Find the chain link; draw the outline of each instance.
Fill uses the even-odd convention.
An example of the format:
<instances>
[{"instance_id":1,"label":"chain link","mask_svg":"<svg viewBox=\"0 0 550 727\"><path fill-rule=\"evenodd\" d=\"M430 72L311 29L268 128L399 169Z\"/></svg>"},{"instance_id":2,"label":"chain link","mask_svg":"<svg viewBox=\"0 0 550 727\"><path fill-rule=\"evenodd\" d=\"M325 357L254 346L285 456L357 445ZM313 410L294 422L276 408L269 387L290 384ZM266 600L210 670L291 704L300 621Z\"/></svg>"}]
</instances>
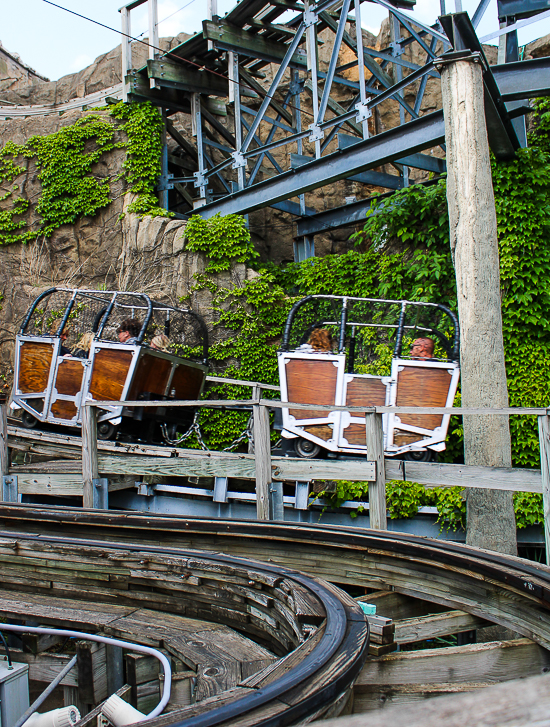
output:
<instances>
[{"instance_id":1,"label":"chain link","mask_svg":"<svg viewBox=\"0 0 550 727\"><path fill-rule=\"evenodd\" d=\"M211 451L205 443L203 439L198 420L199 413L197 409L192 423L187 431L177 439L173 439L169 437L165 423L161 423L161 429L165 442L172 446L176 446L180 444L190 437L195 432L197 440L202 450L207 451ZM221 451L228 452L232 450L245 440L252 441L253 437L252 429L253 425L253 417L252 413L249 417L247 424L243 432L230 444Z\"/></svg>"}]
</instances>

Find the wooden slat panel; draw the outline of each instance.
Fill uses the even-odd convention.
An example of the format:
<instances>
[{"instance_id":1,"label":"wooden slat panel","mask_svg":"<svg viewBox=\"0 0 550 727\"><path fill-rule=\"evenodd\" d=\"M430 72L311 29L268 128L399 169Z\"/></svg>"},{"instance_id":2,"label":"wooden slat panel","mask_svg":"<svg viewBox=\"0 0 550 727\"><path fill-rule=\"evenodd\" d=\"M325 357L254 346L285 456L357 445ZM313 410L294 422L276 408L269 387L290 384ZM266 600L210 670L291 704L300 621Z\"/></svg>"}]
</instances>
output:
<instances>
[{"instance_id":1,"label":"wooden slat panel","mask_svg":"<svg viewBox=\"0 0 550 727\"><path fill-rule=\"evenodd\" d=\"M395 430L394 437L394 444L397 446L402 446L416 442L421 440L425 438L424 435L405 432L399 430Z\"/></svg>"},{"instance_id":2,"label":"wooden slat panel","mask_svg":"<svg viewBox=\"0 0 550 727\"><path fill-rule=\"evenodd\" d=\"M325 441L330 440L333 436L333 429L326 424L321 424L317 425L304 426L304 431L305 431ZM365 427L362 427L364 433ZM364 441L364 435L363 438Z\"/></svg>"},{"instance_id":3,"label":"wooden slat panel","mask_svg":"<svg viewBox=\"0 0 550 727\"><path fill-rule=\"evenodd\" d=\"M180 363L177 367L172 380L171 388L175 390L175 398L183 400L197 398L200 393L203 381L205 377L205 373L202 369L190 366L184 363Z\"/></svg>"},{"instance_id":4,"label":"wooden slat panel","mask_svg":"<svg viewBox=\"0 0 550 727\"><path fill-rule=\"evenodd\" d=\"M296 403L329 405L335 402L337 376L337 368L332 361L309 360L303 359L291 359L286 365L286 372L288 400ZM307 411L291 409L289 413L297 419L326 418L329 412L311 410Z\"/></svg>"},{"instance_id":5,"label":"wooden slat panel","mask_svg":"<svg viewBox=\"0 0 550 727\"><path fill-rule=\"evenodd\" d=\"M48 343L25 342L21 345L19 353L20 362L18 387L22 393L37 393L45 391L47 387L53 353L53 346Z\"/></svg>"},{"instance_id":6,"label":"wooden slat panel","mask_svg":"<svg viewBox=\"0 0 550 727\"><path fill-rule=\"evenodd\" d=\"M405 366L398 373L396 406L445 406L451 381L451 376L447 369L433 369L422 367L413 367ZM412 426L416 426L428 429L434 429L442 424L442 416L436 415L399 414L402 423Z\"/></svg>"},{"instance_id":7,"label":"wooden slat panel","mask_svg":"<svg viewBox=\"0 0 550 727\"><path fill-rule=\"evenodd\" d=\"M140 394L147 392L160 396L164 394L172 368L172 362L168 359L157 356L149 352L144 352L141 356L136 368L128 396L129 399L138 399Z\"/></svg>"},{"instance_id":8,"label":"wooden slat panel","mask_svg":"<svg viewBox=\"0 0 550 727\"><path fill-rule=\"evenodd\" d=\"M54 387L59 394L70 396L75 396L81 389L84 370L83 361L72 359L63 359L59 364L57 371Z\"/></svg>"},{"instance_id":9,"label":"wooden slat panel","mask_svg":"<svg viewBox=\"0 0 550 727\"><path fill-rule=\"evenodd\" d=\"M78 411L73 401L59 399L54 402L51 406L51 414L55 417L60 419L71 420L76 417Z\"/></svg>"},{"instance_id":10,"label":"wooden slat panel","mask_svg":"<svg viewBox=\"0 0 550 727\"><path fill-rule=\"evenodd\" d=\"M110 400L115 401L119 400L122 393L132 359L132 352L113 349L101 349L95 354L92 374L90 382L89 391L93 397L98 400Z\"/></svg>"},{"instance_id":11,"label":"wooden slat panel","mask_svg":"<svg viewBox=\"0 0 550 727\"><path fill-rule=\"evenodd\" d=\"M347 383L346 398L346 404L350 406L384 406L386 402L386 385L382 382L381 378L367 378L355 377Z\"/></svg>"}]
</instances>

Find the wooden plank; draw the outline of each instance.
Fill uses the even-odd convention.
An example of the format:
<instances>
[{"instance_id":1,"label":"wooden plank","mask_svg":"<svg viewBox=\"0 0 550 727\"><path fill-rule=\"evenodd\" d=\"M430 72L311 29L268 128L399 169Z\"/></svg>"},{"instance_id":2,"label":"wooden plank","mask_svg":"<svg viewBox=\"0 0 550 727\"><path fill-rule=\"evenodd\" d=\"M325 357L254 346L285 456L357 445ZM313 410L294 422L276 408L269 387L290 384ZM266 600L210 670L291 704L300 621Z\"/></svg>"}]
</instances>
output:
<instances>
[{"instance_id":1,"label":"wooden plank","mask_svg":"<svg viewBox=\"0 0 550 727\"><path fill-rule=\"evenodd\" d=\"M50 653L34 654L10 647L10 653L13 662L29 664L29 680L40 682L51 683L54 679L70 661L72 657L67 655ZM78 678L77 669L73 668L61 681L61 686L69 686L74 687L78 686ZM7 660L6 656L1 656L2 664Z\"/></svg>"},{"instance_id":2,"label":"wooden plank","mask_svg":"<svg viewBox=\"0 0 550 727\"><path fill-rule=\"evenodd\" d=\"M542 493L542 482L540 470L437 463L405 462L386 457L385 463L387 481L393 479L414 481L429 487L456 486Z\"/></svg>"},{"instance_id":3,"label":"wooden plank","mask_svg":"<svg viewBox=\"0 0 550 727\"><path fill-rule=\"evenodd\" d=\"M375 685L370 686L366 685L361 687L361 691L354 691L353 715L394 706L401 706L413 704L430 698L473 691L491 686L492 682L468 682L466 683L459 683L396 685L387 686Z\"/></svg>"},{"instance_id":4,"label":"wooden plank","mask_svg":"<svg viewBox=\"0 0 550 727\"><path fill-rule=\"evenodd\" d=\"M369 504L370 528L378 530L387 530L386 491L385 484L386 480L384 462L384 437L382 421L382 415L366 413L366 444L369 461L375 464L375 479L369 483Z\"/></svg>"},{"instance_id":5,"label":"wooden plank","mask_svg":"<svg viewBox=\"0 0 550 727\"><path fill-rule=\"evenodd\" d=\"M538 674L550 667L550 652L526 638L502 642L492 642L439 649L431 649L387 655L377 660L368 660L360 673L355 688L371 684L399 684L457 682L496 682L527 677Z\"/></svg>"},{"instance_id":6,"label":"wooden plank","mask_svg":"<svg viewBox=\"0 0 550 727\"><path fill-rule=\"evenodd\" d=\"M79 721L74 727L96 727L100 722L101 708L103 703L98 705ZM131 691L130 685L126 684L114 693L125 701L129 702Z\"/></svg>"},{"instance_id":7,"label":"wooden plank","mask_svg":"<svg viewBox=\"0 0 550 727\"><path fill-rule=\"evenodd\" d=\"M254 451L256 489L256 498L257 520L269 520L269 485L272 479L271 456L271 449L269 419L268 410L264 407L254 405L253 411Z\"/></svg>"},{"instance_id":8,"label":"wooden plank","mask_svg":"<svg viewBox=\"0 0 550 727\"><path fill-rule=\"evenodd\" d=\"M40 494L62 496L83 496L83 481L81 476L69 474L51 474L17 473L18 481L18 490L20 494ZM134 482L118 482L109 482L109 491L117 491L134 487Z\"/></svg>"},{"instance_id":9,"label":"wooden plank","mask_svg":"<svg viewBox=\"0 0 550 727\"><path fill-rule=\"evenodd\" d=\"M99 479L97 440L97 408L85 406L82 409L82 468L83 490L83 508L93 508L93 492L94 488L93 479Z\"/></svg>"},{"instance_id":10,"label":"wooden plank","mask_svg":"<svg viewBox=\"0 0 550 727\"><path fill-rule=\"evenodd\" d=\"M377 611L377 615L389 618L395 621L437 613L445 610L445 608L429 601L422 600L393 591L380 591L356 598L357 602L364 602L376 605Z\"/></svg>"},{"instance_id":11,"label":"wooden plank","mask_svg":"<svg viewBox=\"0 0 550 727\"><path fill-rule=\"evenodd\" d=\"M224 50L232 51L243 56L249 56L270 62L281 63L288 49L285 44L266 40L257 35L218 19L217 21L203 21L203 34L205 38L214 42L217 47ZM306 53L298 49L293 55L290 63L290 67L305 69L307 64Z\"/></svg>"},{"instance_id":12,"label":"wooden plank","mask_svg":"<svg viewBox=\"0 0 550 727\"><path fill-rule=\"evenodd\" d=\"M541 474L541 479L543 502L544 524L546 559L546 563L550 562L550 420L548 415L538 417L539 442L540 448Z\"/></svg>"},{"instance_id":13,"label":"wooden plank","mask_svg":"<svg viewBox=\"0 0 550 727\"><path fill-rule=\"evenodd\" d=\"M0 484L1 486L3 476L7 476L9 473L8 438L7 407L6 398L4 394L0 394Z\"/></svg>"},{"instance_id":14,"label":"wooden plank","mask_svg":"<svg viewBox=\"0 0 550 727\"><path fill-rule=\"evenodd\" d=\"M416 618L403 619L395 622L395 640L399 643L409 643L472 630L486 626L491 626L490 622L462 611L454 610L445 613L428 615Z\"/></svg>"}]
</instances>

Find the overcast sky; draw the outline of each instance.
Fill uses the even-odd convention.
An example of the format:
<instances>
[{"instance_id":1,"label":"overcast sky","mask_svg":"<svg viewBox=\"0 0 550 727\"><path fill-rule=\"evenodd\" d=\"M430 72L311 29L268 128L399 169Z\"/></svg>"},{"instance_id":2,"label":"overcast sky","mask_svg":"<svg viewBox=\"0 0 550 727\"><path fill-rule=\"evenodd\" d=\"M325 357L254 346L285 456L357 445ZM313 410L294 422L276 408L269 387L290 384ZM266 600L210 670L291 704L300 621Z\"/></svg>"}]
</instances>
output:
<instances>
[{"instance_id":1,"label":"overcast sky","mask_svg":"<svg viewBox=\"0 0 550 727\"><path fill-rule=\"evenodd\" d=\"M110 50L121 41L118 32L101 27L40 0L5 0L2 4L2 22L0 26L0 41L8 51L19 54L22 60L41 74L53 80L82 69L88 65L98 56ZM160 36L171 36L181 32L193 33L201 29L201 22L206 16L206 0L159 0ZM95 0L91 3L80 0L53 0L56 4L87 16L117 31L121 28L118 9L125 0ZM363 26L376 34L387 12L381 7L369 2L362 5ZM416 9L410 14L427 23L433 23L440 12L440 0L417 0ZM550 17L520 30L519 43L524 44L550 32ZM478 31L481 37L498 28L496 0L492 0ZM147 30L147 4L131 12L132 35L138 36ZM218 13L222 16L235 5L235 0L218 0ZM463 9L473 14L480 0L462 0ZM446 12L455 11L455 0L446 0Z\"/></svg>"}]
</instances>

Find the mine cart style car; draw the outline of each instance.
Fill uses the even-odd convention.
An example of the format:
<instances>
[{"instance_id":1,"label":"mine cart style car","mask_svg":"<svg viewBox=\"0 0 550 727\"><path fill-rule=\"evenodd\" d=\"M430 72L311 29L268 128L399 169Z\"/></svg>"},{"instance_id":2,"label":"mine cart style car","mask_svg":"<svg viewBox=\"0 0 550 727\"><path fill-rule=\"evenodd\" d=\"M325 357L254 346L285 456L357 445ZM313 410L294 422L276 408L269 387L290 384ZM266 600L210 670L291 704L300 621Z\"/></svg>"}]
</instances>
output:
<instances>
[{"instance_id":1,"label":"mine cart style car","mask_svg":"<svg viewBox=\"0 0 550 727\"><path fill-rule=\"evenodd\" d=\"M288 316L278 360L282 401L306 404L352 406L404 406L435 407L452 406L459 381L458 322L453 312L439 304L321 295L311 295L296 303ZM287 408L283 410L282 437L293 440L296 454L303 457L316 457L322 452L357 454L366 453L365 416L355 412L302 410ZM450 416L437 414L409 414L385 413L383 417L385 455L417 460L430 460L435 452L444 450ZM403 354L401 349L417 338L430 338L435 344L434 353L427 358ZM324 336L335 341L334 349L320 351L307 344L316 329L322 329Z\"/></svg>"},{"instance_id":2,"label":"mine cart style car","mask_svg":"<svg viewBox=\"0 0 550 727\"><path fill-rule=\"evenodd\" d=\"M51 426L81 427L81 407L87 401L198 399L203 389L207 371L208 339L206 327L201 317L191 311L155 302L143 293L52 288L37 297L26 315L16 339L14 386L11 408L20 411L23 426L47 428ZM118 436L136 441L168 441L178 427L191 424L194 413L188 409L172 407L138 408L106 406L98 411L98 437L106 439Z\"/></svg>"}]
</instances>

